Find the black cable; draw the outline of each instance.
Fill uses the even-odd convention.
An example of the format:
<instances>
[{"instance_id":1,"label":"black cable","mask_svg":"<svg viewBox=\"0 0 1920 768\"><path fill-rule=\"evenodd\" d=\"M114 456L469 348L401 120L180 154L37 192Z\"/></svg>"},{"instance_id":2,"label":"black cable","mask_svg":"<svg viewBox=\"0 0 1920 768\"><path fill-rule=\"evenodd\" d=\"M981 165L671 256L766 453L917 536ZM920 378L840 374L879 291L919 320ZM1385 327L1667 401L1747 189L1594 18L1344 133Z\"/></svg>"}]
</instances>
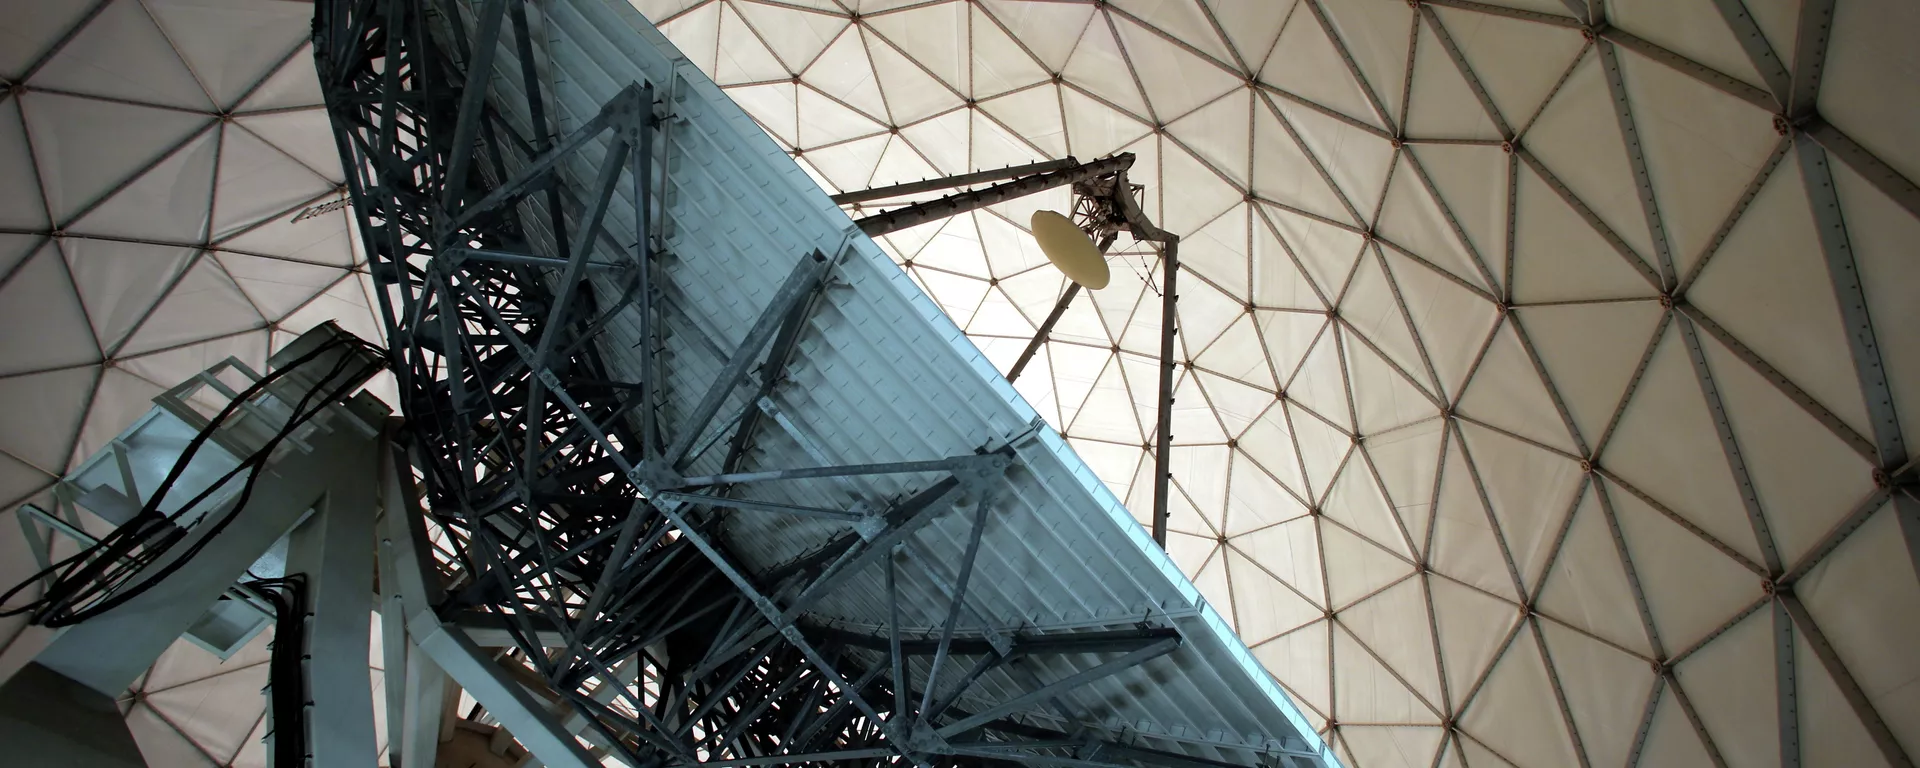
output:
<instances>
[{"instance_id":1,"label":"black cable","mask_svg":"<svg viewBox=\"0 0 1920 768\"><path fill-rule=\"evenodd\" d=\"M357 371L310 408L309 403L355 359L351 353L340 355L332 367L295 405L286 424L260 448L179 508L182 512L193 509L243 471L249 472L240 493L225 515L185 553L152 576L123 589L126 581L159 559L186 537L188 531L171 523L173 519L158 508L205 441L244 404L274 382L340 346L375 352L366 342L350 337L336 337L261 378L231 400L191 441L139 513L94 544L38 572L0 595L0 605L11 599L31 583L58 574L41 597L22 606L0 610L0 617L31 613L34 623L55 627L67 626L94 617L139 595L189 562L240 513L250 498L261 469L282 440L352 390L367 370Z\"/></svg>"},{"instance_id":2,"label":"black cable","mask_svg":"<svg viewBox=\"0 0 1920 768\"><path fill-rule=\"evenodd\" d=\"M249 500L263 464L280 442L299 426L345 394L354 385L350 379L347 384L337 388L312 411L304 411L307 402L319 391L317 387L302 398L295 417L261 449L220 479L221 486L242 468L251 465L251 470L239 495L227 514L213 524L213 528L198 540L180 557L173 560L152 576L128 588L109 591L97 584L91 593L108 595L82 609L60 614L66 604L55 604L42 623L55 627L71 625L98 615L137 596L182 567L201 551L236 518ZM186 536L185 529L173 528L157 553L147 558L149 564ZM211 492L217 485L203 492L184 508L192 508ZM127 566L123 571L129 579L137 570ZM322 381L330 380L344 365L336 365L335 371Z\"/></svg>"},{"instance_id":3,"label":"black cable","mask_svg":"<svg viewBox=\"0 0 1920 768\"><path fill-rule=\"evenodd\" d=\"M307 697L305 674L302 663L305 656L306 583L303 574L293 574L283 578L254 580L244 584L272 603L275 615L275 627L269 663L270 702L273 743L272 766L300 766L307 758L305 707Z\"/></svg>"},{"instance_id":4,"label":"black cable","mask_svg":"<svg viewBox=\"0 0 1920 768\"><path fill-rule=\"evenodd\" d=\"M124 592L116 592L120 585L164 554L187 535L187 531L177 526L161 525L158 521L171 521L157 510L182 468L188 463L199 446L191 443L143 510L141 515L147 515L144 529L136 528L133 537L135 544L157 531L158 541L142 547L139 557L103 557L92 560L82 572L65 578L76 585L70 593L55 596L36 612L35 621L51 626L65 626L92 617L130 599L182 566L222 529L245 504L265 458L272 453L279 441L314 414L306 412L306 405L317 387L302 398L282 430L259 451L245 459L181 507L182 511L194 508L243 470L250 470L240 498L226 516L184 556L171 563L157 575ZM329 381L343 369L347 357L343 356L320 382ZM90 604L82 611L69 611L70 606L82 604L101 595L111 595L100 602ZM210 435L214 425L201 433Z\"/></svg>"},{"instance_id":5,"label":"black cable","mask_svg":"<svg viewBox=\"0 0 1920 768\"><path fill-rule=\"evenodd\" d=\"M167 551L185 535L185 531L168 523L170 519L158 511L159 505L206 438L243 401L263 387L265 380L249 389L197 435L140 513L95 545L53 567L66 569L42 598L29 607L36 622L58 627L79 619L63 612L71 605L82 604L112 590ZM191 509L242 470L257 470L261 456L248 457L180 509ZM276 372L282 375L339 344L330 343ZM305 398L290 419L290 427L305 409ZM338 363L323 382L331 378L342 366ZM138 555L132 554L135 546L141 547ZM82 562L77 568L71 564L77 560ZM98 611L89 611L87 615L97 615Z\"/></svg>"}]
</instances>

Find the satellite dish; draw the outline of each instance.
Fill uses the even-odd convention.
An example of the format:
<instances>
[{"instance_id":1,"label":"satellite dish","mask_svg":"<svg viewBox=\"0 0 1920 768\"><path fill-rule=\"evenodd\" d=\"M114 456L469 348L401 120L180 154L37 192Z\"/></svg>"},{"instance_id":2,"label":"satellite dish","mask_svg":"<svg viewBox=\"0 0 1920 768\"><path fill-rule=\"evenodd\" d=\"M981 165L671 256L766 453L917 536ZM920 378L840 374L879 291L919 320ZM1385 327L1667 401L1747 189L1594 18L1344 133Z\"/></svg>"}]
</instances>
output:
<instances>
[{"instance_id":1,"label":"satellite dish","mask_svg":"<svg viewBox=\"0 0 1920 768\"><path fill-rule=\"evenodd\" d=\"M1031 230L1040 248L1054 266L1071 279L1086 288L1096 290L1106 287L1110 280L1110 270L1104 256L1086 233L1065 216L1053 211L1040 210L1033 213L1030 220Z\"/></svg>"}]
</instances>

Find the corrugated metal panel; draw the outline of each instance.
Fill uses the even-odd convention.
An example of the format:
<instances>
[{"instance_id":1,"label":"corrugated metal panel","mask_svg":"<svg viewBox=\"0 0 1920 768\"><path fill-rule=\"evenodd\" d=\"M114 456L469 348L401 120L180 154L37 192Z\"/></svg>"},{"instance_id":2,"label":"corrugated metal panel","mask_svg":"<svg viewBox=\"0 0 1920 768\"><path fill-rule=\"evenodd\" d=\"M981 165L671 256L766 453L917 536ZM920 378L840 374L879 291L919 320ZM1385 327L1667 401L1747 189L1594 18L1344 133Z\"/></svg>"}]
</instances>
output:
<instances>
[{"instance_id":1,"label":"corrugated metal panel","mask_svg":"<svg viewBox=\"0 0 1920 768\"><path fill-rule=\"evenodd\" d=\"M775 468L935 459L967 454L1031 431L993 506L966 602L974 617L962 620L963 634L979 638L983 616L1000 632L1044 633L1078 629L1129 628L1145 622L1178 628L1186 641L1175 653L1076 690L1067 697L1115 733L1145 745L1217 759L1246 759L1209 744L1324 753L1323 744L1221 618L1056 432L1047 427L937 305L877 248L754 123L636 12L622 4L581 0L543 5L541 67L563 129L580 125L632 81L651 82L672 112L659 161L668 169L663 222L669 254L662 264L669 319L663 354L666 428L697 402L800 257L817 249L839 260L774 404L783 417L763 429L751 468ZM904 627L938 634L971 522L949 513L919 532L900 572ZM767 569L817 547L847 526L785 515L744 513L728 519L720 538L750 568ZM791 481L742 486L747 497L824 507L881 506L929 484L935 474ZM868 569L815 606L805 621L884 633L887 601L879 569ZM1105 660L1095 656L1047 655L984 676L961 706L982 708ZM504 43L496 55L495 100L517 126L529 126L512 47ZM633 378L640 333L631 312L615 321L598 341L616 371ZM593 178L604 140L568 160L563 171L581 189ZM632 200L621 197L610 209L608 231L632 231ZM747 407L752 387L739 388L715 423ZM718 472L721 449L696 460L687 474ZM598 275L595 290L617 296L624 286ZM554 252L545 233L535 233L535 248ZM1055 714L1038 711L1034 722L1054 721Z\"/></svg>"}]
</instances>

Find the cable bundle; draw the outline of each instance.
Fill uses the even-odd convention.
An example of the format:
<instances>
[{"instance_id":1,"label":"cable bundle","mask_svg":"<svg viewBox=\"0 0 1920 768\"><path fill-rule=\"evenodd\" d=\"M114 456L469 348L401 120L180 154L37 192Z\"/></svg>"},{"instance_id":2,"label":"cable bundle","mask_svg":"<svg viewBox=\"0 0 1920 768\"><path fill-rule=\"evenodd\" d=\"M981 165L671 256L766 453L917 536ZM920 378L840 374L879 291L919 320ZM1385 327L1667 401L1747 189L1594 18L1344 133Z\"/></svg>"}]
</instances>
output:
<instances>
[{"instance_id":1,"label":"cable bundle","mask_svg":"<svg viewBox=\"0 0 1920 768\"><path fill-rule=\"evenodd\" d=\"M270 705L272 710L273 766L300 766L307 760L305 717L306 694L302 626L306 613L306 582L303 574L292 574L283 578L254 580L242 584L272 603L275 615L275 632L269 664Z\"/></svg>"},{"instance_id":2,"label":"cable bundle","mask_svg":"<svg viewBox=\"0 0 1920 768\"><path fill-rule=\"evenodd\" d=\"M177 558L138 583L129 583L135 575L159 560L190 533L159 508L177 480L191 464L198 450L240 407L276 381L336 348L347 347L375 352L377 360L385 357L374 347L352 336L336 336L286 365L271 372L237 395L191 440L166 477L137 514L97 542L35 574L0 595L0 606L6 605L30 585L51 576L53 580L40 598L22 605L0 609L0 616L30 615L32 623L57 628L79 623L127 602L178 570L208 545L246 507L261 470L283 440L330 405L345 397L379 362L353 370L355 355L341 354L330 369L295 405L286 424L263 445L178 509L184 512L195 508L243 471L247 474L240 492L223 517L208 524L214 527Z\"/></svg>"}]
</instances>

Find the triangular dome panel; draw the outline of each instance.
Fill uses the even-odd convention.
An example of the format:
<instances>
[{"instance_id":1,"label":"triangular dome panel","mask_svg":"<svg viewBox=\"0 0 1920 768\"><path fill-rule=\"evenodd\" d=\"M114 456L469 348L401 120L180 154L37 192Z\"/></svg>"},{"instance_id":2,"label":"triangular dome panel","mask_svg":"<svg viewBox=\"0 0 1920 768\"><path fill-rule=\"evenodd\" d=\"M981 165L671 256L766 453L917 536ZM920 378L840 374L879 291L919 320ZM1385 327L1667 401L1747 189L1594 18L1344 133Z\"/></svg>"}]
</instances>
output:
<instances>
[{"instance_id":1,"label":"triangular dome panel","mask_svg":"<svg viewBox=\"0 0 1920 768\"><path fill-rule=\"evenodd\" d=\"M101 235L195 245L206 240L210 219L215 162L218 152L218 136L210 131L198 135L153 167L134 179L75 221L68 229L78 234Z\"/></svg>"},{"instance_id":2,"label":"triangular dome panel","mask_svg":"<svg viewBox=\"0 0 1920 768\"><path fill-rule=\"evenodd\" d=\"M97 13L32 76L32 85L66 92L119 99L180 109L207 110L212 106L206 94L144 4L136 0L113 0Z\"/></svg>"},{"instance_id":3,"label":"triangular dome panel","mask_svg":"<svg viewBox=\"0 0 1920 768\"><path fill-rule=\"evenodd\" d=\"M146 5L191 70L207 90L216 106L228 110L313 35L311 14L304 8L230 0L148 0Z\"/></svg>"},{"instance_id":4,"label":"triangular dome panel","mask_svg":"<svg viewBox=\"0 0 1920 768\"><path fill-rule=\"evenodd\" d=\"M55 222L64 222L161 157L212 121L210 116L89 99L34 92L18 99L34 149L40 181Z\"/></svg>"},{"instance_id":5,"label":"triangular dome panel","mask_svg":"<svg viewBox=\"0 0 1920 768\"><path fill-rule=\"evenodd\" d=\"M260 327L266 324L231 277L213 260L203 256L173 286L127 341L122 350L127 354L138 354Z\"/></svg>"},{"instance_id":6,"label":"triangular dome panel","mask_svg":"<svg viewBox=\"0 0 1920 768\"><path fill-rule=\"evenodd\" d=\"M75 366L98 361L101 356L79 295L74 286L59 250L52 245L46 245L16 268L0 285L0 328L34 328L33 334L11 333L0 334L0 376Z\"/></svg>"},{"instance_id":7,"label":"triangular dome panel","mask_svg":"<svg viewBox=\"0 0 1920 768\"><path fill-rule=\"evenodd\" d=\"M1473 704L1466 709L1462 724L1487 740L1488 746L1524 765L1578 765L1578 760L1567 729L1556 706L1532 706L1533 702L1554 702L1553 683L1535 636L1536 628L1524 625L1491 669Z\"/></svg>"},{"instance_id":8,"label":"triangular dome panel","mask_svg":"<svg viewBox=\"0 0 1920 768\"><path fill-rule=\"evenodd\" d=\"M62 242L61 247L66 254L69 272L80 297L86 307L102 349L116 350L153 310L197 252L195 248L74 238Z\"/></svg>"}]
</instances>

